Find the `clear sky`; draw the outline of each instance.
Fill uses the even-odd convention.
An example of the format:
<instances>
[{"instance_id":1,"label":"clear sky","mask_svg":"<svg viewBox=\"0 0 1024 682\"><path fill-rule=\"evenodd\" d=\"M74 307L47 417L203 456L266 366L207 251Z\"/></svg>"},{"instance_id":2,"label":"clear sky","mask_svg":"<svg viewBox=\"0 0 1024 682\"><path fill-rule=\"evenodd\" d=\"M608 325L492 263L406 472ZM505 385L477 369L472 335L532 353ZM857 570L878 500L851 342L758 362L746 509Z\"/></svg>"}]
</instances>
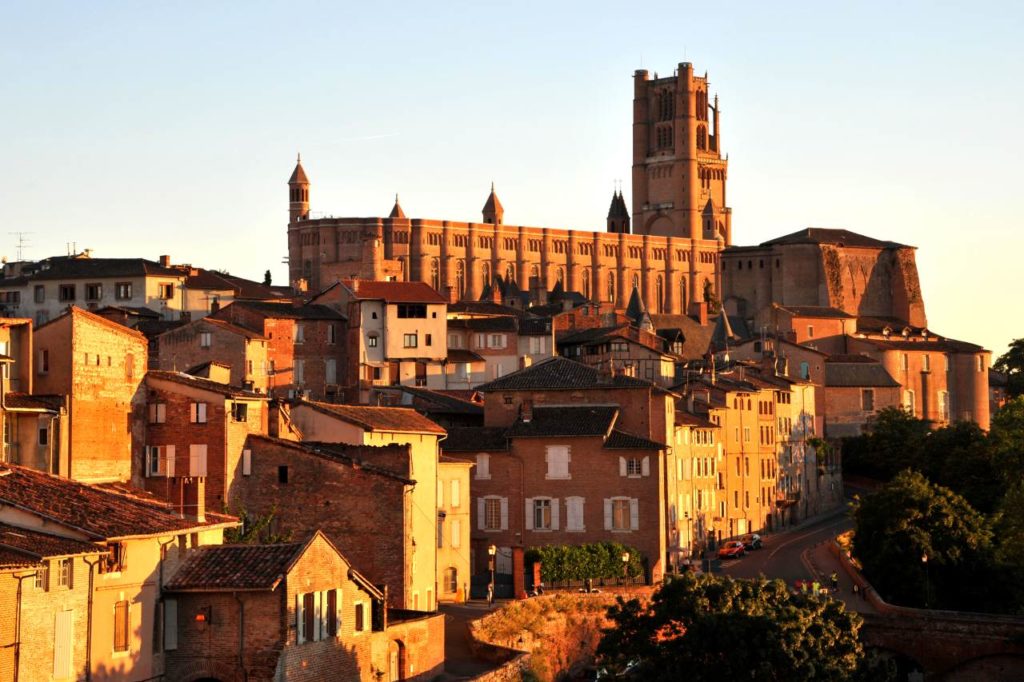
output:
<instances>
[{"instance_id":1,"label":"clear sky","mask_svg":"<svg viewBox=\"0 0 1024 682\"><path fill-rule=\"evenodd\" d=\"M287 179L299 150L310 178L312 210L337 215L386 215L397 191L408 216L477 220L493 179L511 223L602 230L614 181L623 179L629 204L632 72L639 67L669 75L679 62L691 61L721 96L723 150L730 155L729 195L735 243L750 245L809 226L839 227L920 247L917 257L931 329L1003 352L1010 339L1024 335L1021 163L1024 158L1024 4L1008 2L644 2L388 2L92 2L0 2L0 254L16 258L16 232L27 232L26 259L66 253L70 242L107 257L171 255L173 259L258 279L270 267L276 284L286 280Z\"/></svg>"}]
</instances>

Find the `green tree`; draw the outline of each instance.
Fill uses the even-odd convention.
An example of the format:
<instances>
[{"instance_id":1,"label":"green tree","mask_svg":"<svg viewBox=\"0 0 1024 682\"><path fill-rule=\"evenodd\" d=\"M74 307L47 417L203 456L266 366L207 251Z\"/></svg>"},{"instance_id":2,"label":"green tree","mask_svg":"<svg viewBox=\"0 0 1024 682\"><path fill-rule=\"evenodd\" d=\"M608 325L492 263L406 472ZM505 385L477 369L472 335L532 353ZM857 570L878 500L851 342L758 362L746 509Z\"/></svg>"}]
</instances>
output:
<instances>
[{"instance_id":1,"label":"green tree","mask_svg":"<svg viewBox=\"0 0 1024 682\"><path fill-rule=\"evenodd\" d=\"M857 637L862 621L858 614L846 610L841 601L789 593L783 581L763 579L751 580L687 573L662 586L647 603L619 598L608 614L615 626L605 630L597 651L602 664L619 670L632 665L638 679L657 681L758 679L796 681L856 679L865 654Z\"/></svg>"},{"instance_id":2,"label":"green tree","mask_svg":"<svg viewBox=\"0 0 1024 682\"><path fill-rule=\"evenodd\" d=\"M280 533L276 531L274 521L277 514L277 508L275 507L265 514L251 514L243 507L236 512L229 512L238 517L242 525L225 531L224 538L225 544L276 544L290 542L292 533Z\"/></svg>"},{"instance_id":3,"label":"green tree","mask_svg":"<svg viewBox=\"0 0 1024 682\"><path fill-rule=\"evenodd\" d=\"M1005 489L990 443L985 434L976 423L963 421L954 423L931 432L921 442L921 456L919 460L922 472L932 482L948 487L964 497L976 509L985 513L992 513L998 505Z\"/></svg>"},{"instance_id":4,"label":"green tree","mask_svg":"<svg viewBox=\"0 0 1024 682\"><path fill-rule=\"evenodd\" d=\"M907 468L922 469L923 442L929 432L928 422L917 419L901 409L892 407L881 410L867 426L868 433L862 437L844 439L843 448L843 464L845 472L858 474L888 480L901 470Z\"/></svg>"},{"instance_id":5,"label":"green tree","mask_svg":"<svg viewBox=\"0 0 1024 682\"><path fill-rule=\"evenodd\" d=\"M977 609L980 603L989 599L982 577L987 566L992 537L987 520L962 497L948 488L932 484L921 473L906 470L876 492L857 502L854 511L855 528L854 551L873 585L886 600L923 607L930 593L929 605Z\"/></svg>"},{"instance_id":6,"label":"green tree","mask_svg":"<svg viewBox=\"0 0 1024 682\"><path fill-rule=\"evenodd\" d=\"M1007 375L1007 391L1011 398L1024 395L1024 337L1013 341L1006 352L997 359L992 368Z\"/></svg>"},{"instance_id":7,"label":"green tree","mask_svg":"<svg viewBox=\"0 0 1024 682\"><path fill-rule=\"evenodd\" d=\"M265 271L263 281L264 286L270 286L272 282L272 275L269 269Z\"/></svg>"},{"instance_id":8,"label":"green tree","mask_svg":"<svg viewBox=\"0 0 1024 682\"><path fill-rule=\"evenodd\" d=\"M1024 478L1024 396L1020 396L1006 403L993 417L988 438L994 462L1002 477L1005 487L1008 488Z\"/></svg>"}]
</instances>

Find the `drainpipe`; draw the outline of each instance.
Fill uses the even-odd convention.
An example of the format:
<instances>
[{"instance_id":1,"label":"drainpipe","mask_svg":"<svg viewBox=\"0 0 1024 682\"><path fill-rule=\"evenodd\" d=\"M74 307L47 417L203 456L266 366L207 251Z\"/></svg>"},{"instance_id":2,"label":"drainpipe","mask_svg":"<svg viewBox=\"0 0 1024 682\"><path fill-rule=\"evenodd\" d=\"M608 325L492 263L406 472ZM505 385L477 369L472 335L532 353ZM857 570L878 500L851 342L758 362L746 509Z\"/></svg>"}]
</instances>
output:
<instances>
[{"instance_id":1,"label":"drainpipe","mask_svg":"<svg viewBox=\"0 0 1024 682\"><path fill-rule=\"evenodd\" d=\"M17 609L15 615L14 667L14 671L13 682L18 682L20 670L20 653L21 641L20 637L21 625L21 617L23 593L23 581L28 578L33 578L37 575L38 571L33 571L32 573L21 575L12 575L18 581L17 594Z\"/></svg>"},{"instance_id":2,"label":"drainpipe","mask_svg":"<svg viewBox=\"0 0 1024 682\"><path fill-rule=\"evenodd\" d=\"M245 666L245 643L245 615L244 602L236 591L232 593L239 606L239 642L238 663L242 673L242 678L243 682L247 681L247 670Z\"/></svg>"},{"instance_id":3,"label":"drainpipe","mask_svg":"<svg viewBox=\"0 0 1024 682\"><path fill-rule=\"evenodd\" d=\"M99 558L90 563L87 559L83 557L83 561L89 568L89 587L87 605L86 659L86 682L92 679L91 659L92 660L91 652L92 638L93 605L95 565L99 563Z\"/></svg>"}]
</instances>

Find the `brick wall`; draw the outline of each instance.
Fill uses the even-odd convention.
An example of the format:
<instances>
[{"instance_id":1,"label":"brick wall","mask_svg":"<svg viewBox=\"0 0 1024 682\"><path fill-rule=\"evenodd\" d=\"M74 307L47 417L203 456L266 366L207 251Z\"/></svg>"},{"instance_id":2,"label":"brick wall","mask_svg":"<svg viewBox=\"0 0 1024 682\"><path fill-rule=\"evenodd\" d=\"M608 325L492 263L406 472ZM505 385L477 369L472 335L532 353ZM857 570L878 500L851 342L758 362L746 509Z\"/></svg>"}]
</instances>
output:
<instances>
[{"instance_id":1,"label":"brick wall","mask_svg":"<svg viewBox=\"0 0 1024 682\"><path fill-rule=\"evenodd\" d=\"M219 362L230 366L230 385L242 386L244 381L251 380L255 388L266 391L268 382L264 369L267 358L266 340L254 339L250 340L242 333L205 320L200 320L162 334L158 339L159 357L158 369L170 371L183 371L206 362ZM210 333L210 347L204 347L200 345L202 333ZM252 371L248 371L251 363Z\"/></svg>"}]
</instances>

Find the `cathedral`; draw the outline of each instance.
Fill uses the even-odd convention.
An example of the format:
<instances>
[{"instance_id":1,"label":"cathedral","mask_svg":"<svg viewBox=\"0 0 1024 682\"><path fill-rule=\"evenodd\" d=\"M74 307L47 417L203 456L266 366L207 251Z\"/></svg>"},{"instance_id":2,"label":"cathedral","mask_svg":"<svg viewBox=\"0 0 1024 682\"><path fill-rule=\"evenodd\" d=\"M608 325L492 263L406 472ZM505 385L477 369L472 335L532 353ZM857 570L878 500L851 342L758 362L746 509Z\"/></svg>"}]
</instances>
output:
<instances>
[{"instance_id":1,"label":"cathedral","mask_svg":"<svg viewBox=\"0 0 1024 682\"><path fill-rule=\"evenodd\" d=\"M397 201L387 218L313 218L310 212L310 181L299 161L289 181L290 220L288 228L289 281L316 292L344 278L425 282L453 301L478 299L499 281L526 290L577 292L587 299L624 309L635 288L651 313L706 315L708 305L721 301L720 253L731 244L731 211L726 205L727 160L722 157L718 97L709 98L707 75L696 76L691 63L680 63L673 76L661 78L639 69L634 76L632 219L621 191L613 194L605 233L504 224L504 210L492 185L479 223L407 217Z\"/></svg>"}]
</instances>

